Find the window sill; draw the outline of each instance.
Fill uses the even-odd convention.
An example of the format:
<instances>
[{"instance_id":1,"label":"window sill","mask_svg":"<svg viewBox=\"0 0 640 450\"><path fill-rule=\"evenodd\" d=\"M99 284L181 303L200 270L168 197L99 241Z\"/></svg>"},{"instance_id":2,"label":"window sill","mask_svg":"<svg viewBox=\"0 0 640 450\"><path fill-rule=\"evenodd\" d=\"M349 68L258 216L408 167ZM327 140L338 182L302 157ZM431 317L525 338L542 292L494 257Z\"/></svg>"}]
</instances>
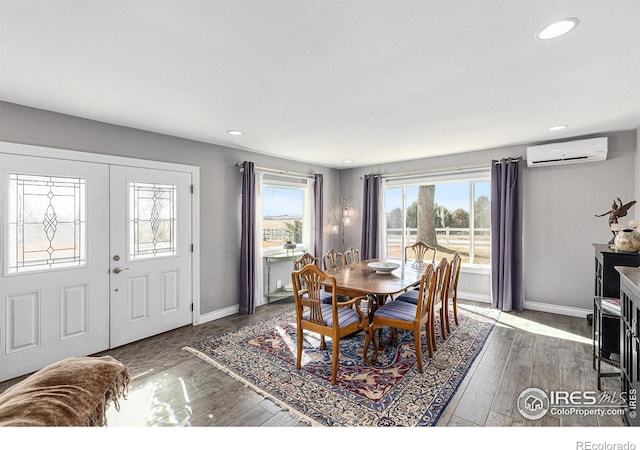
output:
<instances>
[{"instance_id":1,"label":"window sill","mask_svg":"<svg viewBox=\"0 0 640 450\"><path fill-rule=\"evenodd\" d=\"M471 264L463 263L461 267L461 272L466 273L476 274L483 275L490 275L491 269L489 265Z\"/></svg>"},{"instance_id":2,"label":"window sill","mask_svg":"<svg viewBox=\"0 0 640 450\"><path fill-rule=\"evenodd\" d=\"M282 254L286 254L287 250L281 247L272 247L274 248L263 249L262 252L262 257L271 256ZM293 252L304 252L305 248L303 244L297 244L297 248L293 249Z\"/></svg>"}]
</instances>

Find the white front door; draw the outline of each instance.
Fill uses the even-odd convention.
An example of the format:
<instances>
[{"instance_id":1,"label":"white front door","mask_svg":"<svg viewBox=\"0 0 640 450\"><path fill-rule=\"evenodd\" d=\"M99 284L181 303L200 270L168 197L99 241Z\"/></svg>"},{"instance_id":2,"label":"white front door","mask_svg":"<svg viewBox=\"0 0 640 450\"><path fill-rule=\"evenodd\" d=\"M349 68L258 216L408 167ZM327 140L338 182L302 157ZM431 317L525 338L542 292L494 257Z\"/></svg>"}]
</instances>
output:
<instances>
[{"instance_id":1,"label":"white front door","mask_svg":"<svg viewBox=\"0 0 640 450\"><path fill-rule=\"evenodd\" d=\"M109 166L104 164L0 154L0 381L29 373L66 357L88 355L108 348L109 340L108 314L109 266L108 228L109 224Z\"/></svg>"},{"instance_id":2,"label":"white front door","mask_svg":"<svg viewBox=\"0 0 640 450\"><path fill-rule=\"evenodd\" d=\"M111 169L110 200L110 236L111 318L110 347L115 347L192 323L192 237L191 173L112 165Z\"/></svg>"}]
</instances>

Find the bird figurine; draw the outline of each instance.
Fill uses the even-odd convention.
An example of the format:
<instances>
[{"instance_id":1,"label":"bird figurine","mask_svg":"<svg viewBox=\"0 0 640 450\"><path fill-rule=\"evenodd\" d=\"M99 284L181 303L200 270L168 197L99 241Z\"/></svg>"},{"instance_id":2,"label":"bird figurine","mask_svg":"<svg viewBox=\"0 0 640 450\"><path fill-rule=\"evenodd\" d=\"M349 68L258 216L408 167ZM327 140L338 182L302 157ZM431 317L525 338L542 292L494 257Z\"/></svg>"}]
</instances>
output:
<instances>
[{"instance_id":1,"label":"bird figurine","mask_svg":"<svg viewBox=\"0 0 640 450\"><path fill-rule=\"evenodd\" d=\"M609 214L609 223L610 229L612 224L617 224L619 218L626 216L628 211L636 202L635 200L627 203L623 205L621 200L622 199L618 198L614 200L610 210L602 214L596 214L595 217L602 217ZM613 245L616 233L612 228L613 237L609 243L610 246Z\"/></svg>"}]
</instances>

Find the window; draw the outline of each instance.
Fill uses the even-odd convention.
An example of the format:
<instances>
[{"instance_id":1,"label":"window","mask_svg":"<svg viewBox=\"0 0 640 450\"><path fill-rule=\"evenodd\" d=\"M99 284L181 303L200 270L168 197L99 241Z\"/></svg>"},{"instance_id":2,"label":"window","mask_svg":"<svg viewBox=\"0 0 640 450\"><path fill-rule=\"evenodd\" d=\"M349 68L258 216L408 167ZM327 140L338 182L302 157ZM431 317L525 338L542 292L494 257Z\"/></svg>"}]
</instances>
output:
<instances>
[{"instance_id":1,"label":"window","mask_svg":"<svg viewBox=\"0 0 640 450\"><path fill-rule=\"evenodd\" d=\"M449 258L459 251L464 263L489 265L490 261L490 196L491 190L489 173L476 173L472 175L442 176L425 177L418 179L390 180L385 183L384 197L386 218L386 240L387 256L391 259L401 259L404 247L420 240L437 247L438 254Z\"/></svg>"},{"instance_id":2,"label":"window","mask_svg":"<svg viewBox=\"0 0 640 450\"><path fill-rule=\"evenodd\" d=\"M14 273L86 265L86 179L80 178L58 177L9 173L9 202L8 227L9 231L8 248L9 256L8 273Z\"/></svg>"},{"instance_id":3,"label":"window","mask_svg":"<svg viewBox=\"0 0 640 450\"><path fill-rule=\"evenodd\" d=\"M290 242L294 244L305 244L308 229L310 225L310 218L307 210L309 191L306 180L285 180L265 176L262 186L262 216L261 239L263 249L276 248L283 249L284 244Z\"/></svg>"}]
</instances>

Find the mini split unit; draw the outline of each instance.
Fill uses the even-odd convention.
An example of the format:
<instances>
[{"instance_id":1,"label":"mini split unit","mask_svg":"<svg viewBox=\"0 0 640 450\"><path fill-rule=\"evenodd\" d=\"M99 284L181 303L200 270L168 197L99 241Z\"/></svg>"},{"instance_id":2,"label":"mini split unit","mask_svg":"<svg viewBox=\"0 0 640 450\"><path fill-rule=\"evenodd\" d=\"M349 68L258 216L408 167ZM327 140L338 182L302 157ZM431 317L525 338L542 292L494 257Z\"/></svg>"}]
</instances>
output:
<instances>
[{"instance_id":1,"label":"mini split unit","mask_svg":"<svg viewBox=\"0 0 640 450\"><path fill-rule=\"evenodd\" d=\"M608 151L608 141L606 137L555 143L533 146L527 148L527 163L528 167L534 167L598 161L606 160Z\"/></svg>"}]
</instances>

